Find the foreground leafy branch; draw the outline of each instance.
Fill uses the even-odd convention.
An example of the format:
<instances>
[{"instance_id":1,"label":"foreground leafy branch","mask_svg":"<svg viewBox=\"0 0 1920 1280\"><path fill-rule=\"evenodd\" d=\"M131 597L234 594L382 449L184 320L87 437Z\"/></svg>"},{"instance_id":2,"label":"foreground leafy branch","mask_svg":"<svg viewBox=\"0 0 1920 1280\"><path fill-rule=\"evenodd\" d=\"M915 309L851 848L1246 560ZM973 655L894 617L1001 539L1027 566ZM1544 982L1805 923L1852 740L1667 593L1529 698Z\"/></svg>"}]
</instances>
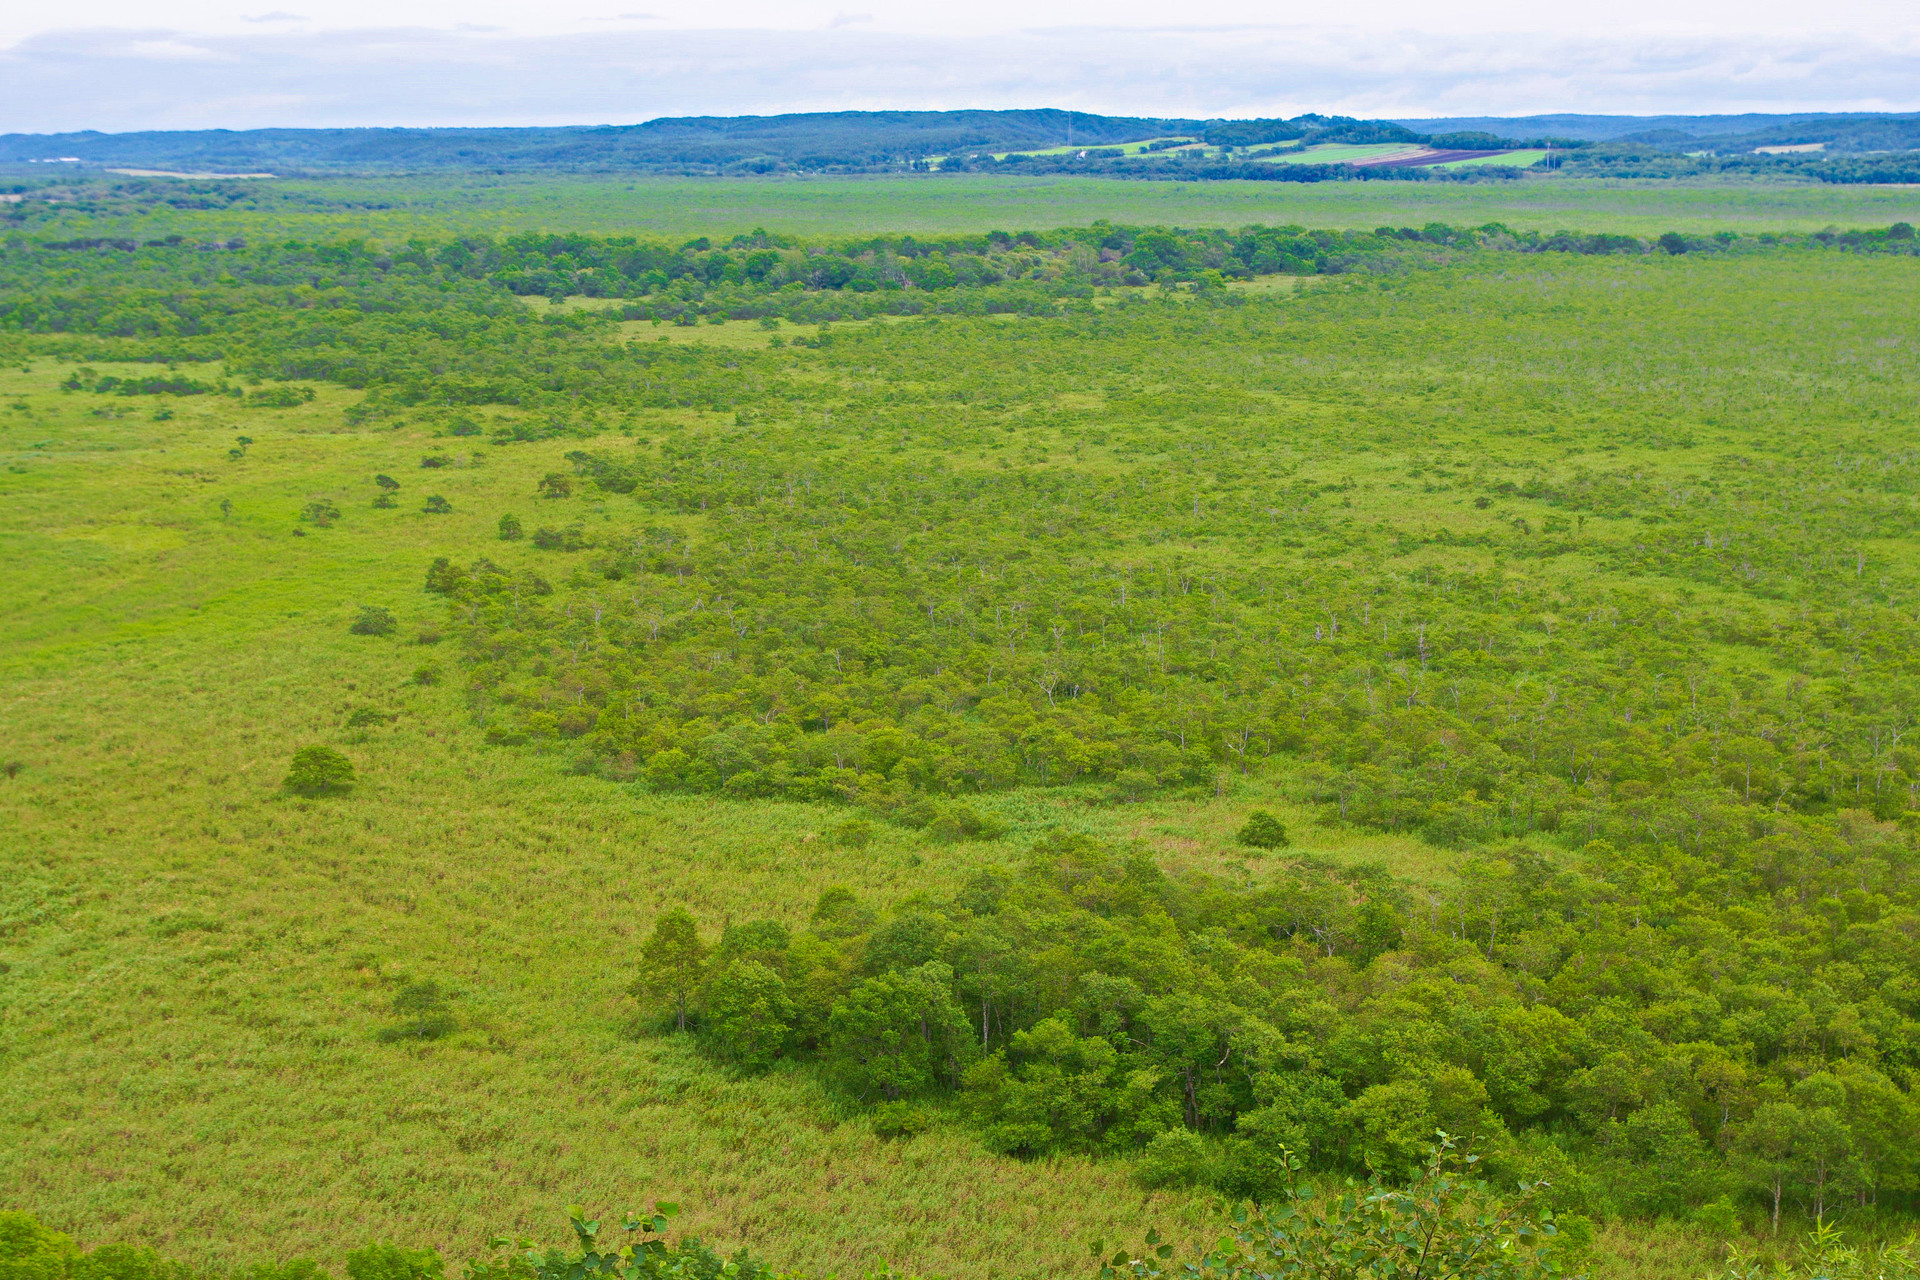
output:
<instances>
[{"instance_id":1,"label":"foreground leafy branch","mask_svg":"<svg viewBox=\"0 0 1920 1280\"><path fill-rule=\"evenodd\" d=\"M1312 1277L1316 1280L1535 1280L1568 1275L1586 1246L1584 1231L1561 1232L1552 1213L1536 1209L1544 1184L1523 1187L1516 1199L1504 1201L1476 1174L1477 1157L1456 1152L1454 1138L1442 1132L1424 1169L1404 1187L1391 1186L1376 1175L1363 1183L1352 1180L1325 1192L1297 1180L1303 1164L1284 1147L1277 1159L1285 1177L1284 1192L1272 1205L1243 1207L1233 1216L1233 1233L1196 1261L1173 1262L1174 1249L1150 1232L1143 1257L1119 1252L1101 1266L1101 1280L1179 1276L1202 1280L1266 1280L1270 1277Z\"/></svg>"}]
</instances>

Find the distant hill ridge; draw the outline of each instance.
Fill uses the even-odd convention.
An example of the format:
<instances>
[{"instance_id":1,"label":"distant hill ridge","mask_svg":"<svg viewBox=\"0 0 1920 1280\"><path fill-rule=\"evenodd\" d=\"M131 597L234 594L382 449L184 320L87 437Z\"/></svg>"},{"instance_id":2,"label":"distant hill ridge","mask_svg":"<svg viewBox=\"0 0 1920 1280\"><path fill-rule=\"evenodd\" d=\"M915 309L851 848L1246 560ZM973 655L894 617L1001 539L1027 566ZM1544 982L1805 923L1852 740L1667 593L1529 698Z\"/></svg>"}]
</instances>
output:
<instances>
[{"instance_id":1,"label":"distant hill ridge","mask_svg":"<svg viewBox=\"0 0 1920 1280\"><path fill-rule=\"evenodd\" d=\"M1217 120L1111 116L1042 109L993 111L860 111L763 116L663 118L632 125L507 128L393 128L224 130L0 135L0 165L14 168L66 161L92 167L193 171L308 173L451 169L506 172L550 170L709 173L877 171L925 166L931 157L1079 145L1095 148L1172 136L1196 136L1216 145L1247 146L1298 139L1310 142L1428 142L1452 146L1522 145L1548 139L1576 143L1638 142L1674 152L1699 145L1731 150L1821 143L1836 154L1920 149L1920 113L1877 113L1651 117L1556 115L1405 120L1365 120L1309 114L1289 119Z\"/></svg>"}]
</instances>

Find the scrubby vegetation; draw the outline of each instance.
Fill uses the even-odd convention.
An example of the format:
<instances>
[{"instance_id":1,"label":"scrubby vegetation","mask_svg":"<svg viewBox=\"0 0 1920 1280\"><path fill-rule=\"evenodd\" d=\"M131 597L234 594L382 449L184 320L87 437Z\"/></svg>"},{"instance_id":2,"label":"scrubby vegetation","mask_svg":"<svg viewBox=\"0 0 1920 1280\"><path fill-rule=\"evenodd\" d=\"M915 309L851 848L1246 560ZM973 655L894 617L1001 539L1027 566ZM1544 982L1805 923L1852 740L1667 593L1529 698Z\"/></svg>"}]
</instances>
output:
<instances>
[{"instance_id":1,"label":"scrubby vegetation","mask_svg":"<svg viewBox=\"0 0 1920 1280\"><path fill-rule=\"evenodd\" d=\"M444 1248L520 1218L561 1168L606 1195L607 1160L570 1155L583 1117L725 1204L701 1234L801 1270L896 1264L957 1274L1057 1273L1116 1222L1163 1216L1174 1253L1219 1276L1277 1268L1335 1222L1394 1239L1444 1182L1464 1219L1512 1221L1511 1274L1550 1273L1549 1238L1598 1232L1582 1269L1651 1274L1634 1241L1683 1239L1659 1266L1722 1265L1726 1241L1783 1261L1837 1216L1864 1259L1919 1209L1915 708L1915 242L1903 223L1864 232L1552 236L1493 226L1344 232L1142 229L815 242L765 233L720 245L541 237L7 248L5 471L27 584L7 606L22 735L0 793L23 836L0 908L11 1130L0 1170L63 1225L106 1202L125 1241L144 1187L241 1168L223 1136L186 1156L153 1145L209 1097L242 1110L195 1133L274 1132L281 1159L319 1169L303 1205L458 1204ZM925 1189L911 1224L834 1220L821 1206L848 1170ZM1069 1225L996 1219L953 1236L954 1197L1001 1178ZM108 762L202 770L100 789L73 782ZM385 1124L436 1132L424 1155L363 1157ZM1426 1161L1439 1130L1473 1155L1485 1193ZM1220 1253L1215 1194L1263 1205ZM281 1130L270 1106L315 1088L329 1099ZM165 496L128 517L127 476ZM338 1252L342 1225L299 1227ZM216 1061L244 1086L198 1084Z\"/></svg>"}]
</instances>

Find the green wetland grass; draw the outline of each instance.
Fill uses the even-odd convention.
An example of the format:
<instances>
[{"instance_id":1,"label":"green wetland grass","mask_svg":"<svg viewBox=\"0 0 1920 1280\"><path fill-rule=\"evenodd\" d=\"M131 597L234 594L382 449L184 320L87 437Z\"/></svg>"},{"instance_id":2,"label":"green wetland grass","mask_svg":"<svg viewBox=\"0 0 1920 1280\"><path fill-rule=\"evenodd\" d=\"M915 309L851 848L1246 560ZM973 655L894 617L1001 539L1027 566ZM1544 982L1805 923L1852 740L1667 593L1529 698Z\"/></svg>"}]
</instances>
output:
<instances>
[{"instance_id":1,"label":"green wetland grass","mask_svg":"<svg viewBox=\"0 0 1920 1280\"><path fill-rule=\"evenodd\" d=\"M1100 317L959 317L839 327L827 348L773 348L750 321L668 334L716 375L773 388L735 409L637 405L602 412L596 435L493 444L494 432L547 414L545 406L412 404L367 421L360 391L309 378L313 399L274 408L223 395L122 397L61 386L142 372L110 340L22 342L0 377L0 557L10 568L0 619L7 777L0 781L0 1186L53 1224L211 1264L303 1251L329 1260L374 1237L435 1244L458 1258L501 1230L547 1236L558 1205L681 1200L687 1229L817 1275L876 1266L957 1277L1085 1274L1088 1241L1134 1239L1148 1222L1187 1244L1216 1234L1208 1194L1141 1188L1124 1157L990 1155L963 1114L935 1106L926 1132L889 1140L807 1060L738 1075L657 1026L629 990L654 921L684 905L707 929L764 917L801 929L823 889L843 884L880 909L1017 865L1033 842L1062 832L1145 846L1165 868L1258 887L1302 854L1386 871L1439 901L1483 839L1426 839L1405 822L1346 823L1289 752L1122 800L1101 779L991 791L976 802L1008 829L998 840L940 842L892 821L857 849L834 837L848 806L653 790L552 736L490 746L454 610L421 584L435 556L545 576L562 602L596 590L596 549L549 550L497 537L500 517L582 529L584 543L611 546L653 525L703 548L733 536L715 507L590 483L566 455L584 449L647 463L833 452L852 473L891 482L906 470L1063 486L1164 477L1186 486L1157 513L1118 509L1113 543L1032 541L1042 560L1182 564L1224 578L1257 565L1424 582L1437 575L1509 574L1529 603L1511 644L1536 653L1598 601L1636 592L1679 620L1743 613L1752 634L1819 610L1834 620L1818 650L1718 634L1699 650L1755 698L1809 670L1906 679L1890 629L1918 599L1914 535L1915 261L1794 252L1740 258L1523 259L1237 295L1235 304L1149 296ZM1699 1276L1718 1263L1726 1236L1765 1238L1765 1207L1743 1191L1733 1224L1622 1214L1601 1225L1595 1276ZM1196 475L1216 501L1284 491L1308 513L1285 538L1181 520ZM388 1039L395 991L428 979L451 992L459 1029L443 1040ZM280 787L293 749L335 746L358 771L351 793L304 799ZM1750 191L1649 214L1648 227L1726 215L1828 219ZM1630 496L1574 526L1561 493L1597 473ZM1281 816L1293 847L1265 855L1233 841L1253 808ZM1674 556L1703 533L1744 548L1719 577ZM1556 869L1582 870L1585 841L1543 832L1533 842ZM1905 1017L1876 1024L1875 1060L1903 1072ZM368 606L392 611L391 635L348 630ZM375 507L377 474L399 481L395 506ZM1773 573L1779 595L1750 594L1751 572ZM1874 820L1897 833L1904 805L1886 803ZM575 477L566 497L539 496L554 474ZM629 322L620 340L652 343L653 325ZM182 365L203 380L245 371ZM486 431L452 435L465 411Z\"/></svg>"},{"instance_id":2,"label":"green wetland grass","mask_svg":"<svg viewBox=\"0 0 1920 1280\"><path fill-rule=\"evenodd\" d=\"M1442 222L1463 227L1497 221L1524 228L1625 233L1806 231L1920 220L1920 192L1897 186L1847 186L1791 182L1561 179L1536 176L1509 182L1163 182L1089 178L938 175L900 178L710 179L480 176L308 179L222 184L218 198L178 192L178 185L151 179L134 200L102 195L54 211L34 233L56 239L106 235L237 235L309 238L355 235L393 246L419 235L503 235L532 230L610 235L731 236L763 227L810 238L889 234L942 234L1084 225L1100 220L1133 225L1224 226L1295 224L1340 229Z\"/></svg>"}]
</instances>

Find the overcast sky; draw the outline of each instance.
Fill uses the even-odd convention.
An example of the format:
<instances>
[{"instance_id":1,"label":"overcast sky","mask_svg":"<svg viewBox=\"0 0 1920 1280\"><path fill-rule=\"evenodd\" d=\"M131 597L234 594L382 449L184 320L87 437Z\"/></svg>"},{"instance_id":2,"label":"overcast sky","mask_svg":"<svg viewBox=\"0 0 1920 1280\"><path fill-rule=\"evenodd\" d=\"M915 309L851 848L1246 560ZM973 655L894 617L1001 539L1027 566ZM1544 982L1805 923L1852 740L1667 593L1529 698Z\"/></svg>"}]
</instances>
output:
<instances>
[{"instance_id":1,"label":"overcast sky","mask_svg":"<svg viewBox=\"0 0 1920 1280\"><path fill-rule=\"evenodd\" d=\"M68 0L0 5L0 132L283 126L628 123L660 116L850 109L1056 106L1115 114L1186 116L1290 115L1309 110L1366 116L1512 115L1564 111L1634 114L1920 109L1920 7L1909 0L1615 0L1584 6L1473 0L1449 6L1393 0L1346 6L1241 0L970 0L965 4L743 0L281 0L289 9L235 7L224 0Z\"/></svg>"}]
</instances>

